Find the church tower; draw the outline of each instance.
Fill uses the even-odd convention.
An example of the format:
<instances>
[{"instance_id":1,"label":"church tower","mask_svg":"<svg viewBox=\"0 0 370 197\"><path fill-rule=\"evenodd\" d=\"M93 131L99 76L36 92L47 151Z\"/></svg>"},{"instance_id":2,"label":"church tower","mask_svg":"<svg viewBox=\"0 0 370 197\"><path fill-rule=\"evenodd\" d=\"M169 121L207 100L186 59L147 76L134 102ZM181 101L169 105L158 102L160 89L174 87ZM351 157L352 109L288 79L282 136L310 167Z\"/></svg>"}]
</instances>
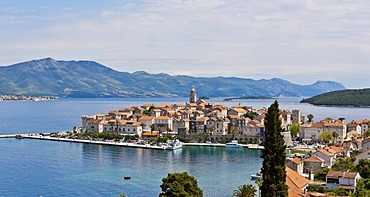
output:
<instances>
[{"instance_id":1,"label":"church tower","mask_svg":"<svg viewBox=\"0 0 370 197\"><path fill-rule=\"evenodd\" d=\"M196 92L194 86L192 86L190 93L189 99L189 103L196 103Z\"/></svg>"}]
</instances>

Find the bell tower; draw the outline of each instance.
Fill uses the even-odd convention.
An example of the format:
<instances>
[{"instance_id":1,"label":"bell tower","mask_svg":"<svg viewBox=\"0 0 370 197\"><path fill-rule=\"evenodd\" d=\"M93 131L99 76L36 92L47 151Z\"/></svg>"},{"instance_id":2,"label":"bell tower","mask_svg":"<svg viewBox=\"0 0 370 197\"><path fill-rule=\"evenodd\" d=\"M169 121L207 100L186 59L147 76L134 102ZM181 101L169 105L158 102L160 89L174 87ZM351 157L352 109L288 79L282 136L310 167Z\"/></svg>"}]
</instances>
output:
<instances>
[{"instance_id":1,"label":"bell tower","mask_svg":"<svg viewBox=\"0 0 370 197\"><path fill-rule=\"evenodd\" d=\"M189 103L196 103L196 91L193 85L190 92L189 101Z\"/></svg>"}]
</instances>

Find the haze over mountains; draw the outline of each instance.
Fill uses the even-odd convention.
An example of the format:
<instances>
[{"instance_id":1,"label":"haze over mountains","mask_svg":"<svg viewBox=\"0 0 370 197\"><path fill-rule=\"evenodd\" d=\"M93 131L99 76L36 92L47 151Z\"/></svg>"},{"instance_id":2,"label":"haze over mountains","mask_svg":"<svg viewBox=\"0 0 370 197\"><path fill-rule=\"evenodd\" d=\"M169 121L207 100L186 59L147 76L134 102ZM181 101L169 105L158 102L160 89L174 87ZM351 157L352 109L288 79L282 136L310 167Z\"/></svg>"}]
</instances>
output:
<instances>
[{"instance_id":1,"label":"haze over mountains","mask_svg":"<svg viewBox=\"0 0 370 197\"><path fill-rule=\"evenodd\" d=\"M302 85L294 84L279 78L256 80L243 78L229 77L196 77L181 75L172 76L164 73L158 74L152 74L142 71L132 73L116 71L103 65L93 61L57 61L51 58L47 58L15 64L10 66L0 66L0 94L23 95L50 95L66 97L186 97L189 93L190 87L194 85L199 96L214 97L245 96L263 96L274 97L285 96L287 97L312 96L326 92L345 89L343 85L339 83L331 81L319 81L310 85Z\"/></svg>"}]
</instances>

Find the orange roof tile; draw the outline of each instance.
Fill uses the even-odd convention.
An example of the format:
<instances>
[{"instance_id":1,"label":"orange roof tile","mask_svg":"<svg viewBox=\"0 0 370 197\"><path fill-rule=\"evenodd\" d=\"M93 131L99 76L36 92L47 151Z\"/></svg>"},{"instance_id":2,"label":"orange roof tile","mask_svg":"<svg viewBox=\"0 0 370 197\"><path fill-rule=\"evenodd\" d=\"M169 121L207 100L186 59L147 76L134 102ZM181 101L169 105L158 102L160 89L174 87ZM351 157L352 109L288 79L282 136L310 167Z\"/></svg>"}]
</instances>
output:
<instances>
[{"instance_id":1,"label":"orange roof tile","mask_svg":"<svg viewBox=\"0 0 370 197\"><path fill-rule=\"evenodd\" d=\"M325 160L317 156L314 155L310 157L304 160L304 161L313 162L324 162Z\"/></svg>"},{"instance_id":2,"label":"orange roof tile","mask_svg":"<svg viewBox=\"0 0 370 197\"><path fill-rule=\"evenodd\" d=\"M98 124L103 120L92 119L87 122L90 124Z\"/></svg>"},{"instance_id":3,"label":"orange roof tile","mask_svg":"<svg viewBox=\"0 0 370 197\"><path fill-rule=\"evenodd\" d=\"M170 120L170 118L166 116L160 116L154 119L158 120Z\"/></svg>"},{"instance_id":4,"label":"orange roof tile","mask_svg":"<svg viewBox=\"0 0 370 197\"><path fill-rule=\"evenodd\" d=\"M299 164L303 163L302 162L301 158L296 157L291 160L290 161L294 163L299 165Z\"/></svg>"},{"instance_id":5,"label":"orange roof tile","mask_svg":"<svg viewBox=\"0 0 370 197\"><path fill-rule=\"evenodd\" d=\"M357 157L363 155L367 153L370 152L370 149L368 149L364 151L356 156ZM369 153L369 154L370 154L370 153Z\"/></svg>"},{"instance_id":6,"label":"orange roof tile","mask_svg":"<svg viewBox=\"0 0 370 197\"><path fill-rule=\"evenodd\" d=\"M144 116L140 117L139 121L151 121L156 117L152 116Z\"/></svg>"},{"instance_id":7,"label":"orange roof tile","mask_svg":"<svg viewBox=\"0 0 370 197\"><path fill-rule=\"evenodd\" d=\"M323 123L319 122L318 122L311 124L311 127L318 128L322 128L323 127Z\"/></svg>"},{"instance_id":8,"label":"orange roof tile","mask_svg":"<svg viewBox=\"0 0 370 197\"><path fill-rule=\"evenodd\" d=\"M309 180L302 176L298 174L298 173L287 167L286 168L286 183L289 189L297 189L302 190L309 182Z\"/></svg>"},{"instance_id":9,"label":"orange roof tile","mask_svg":"<svg viewBox=\"0 0 370 197\"><path fill-rule=\"evenodd\" d=\"M230 118L234 119L238 119L240 117L237 115L229 115Z\"/></svg>"},{"instance_id":10,"label":"orange roof tile","mask_svg":"<svg viewBox=\"0 0 370 197\"><path fill-rule=\"evenodd\" d=\"M353 179L357 176L358 172L350 172L334 171L329 171L326 176L326 177L341 178Z\"/></svg>"},{"instance_id":11,"label":"orange roof tile","mask_svg":"<svg viewBox=\"0 0 370 197\"><path fill-rule=\"evenodd\" d=\"M318 149L317 152L320 152L328 156L333 156L334 154L329 152L326 150L322 148L320 149Z\"/></svg>"}]
</instances>

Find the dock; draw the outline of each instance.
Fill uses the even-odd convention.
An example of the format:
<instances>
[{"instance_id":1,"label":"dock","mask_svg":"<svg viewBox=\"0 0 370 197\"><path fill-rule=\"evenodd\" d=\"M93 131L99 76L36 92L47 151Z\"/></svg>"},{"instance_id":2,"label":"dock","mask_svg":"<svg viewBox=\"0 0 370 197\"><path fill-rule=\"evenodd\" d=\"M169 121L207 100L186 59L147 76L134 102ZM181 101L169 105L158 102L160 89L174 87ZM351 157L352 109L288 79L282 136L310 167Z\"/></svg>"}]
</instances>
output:
<instances>
[{"instance_id":1,"label":"dock","mask_svg":"<svg viewBox=\"0 0 370 197\"><path fill-rule=\"evenodd\" d=\"M84 143L93 144L104 145L119 146L136 148L153 149L162 150L166 150L167 146L166 145L156 146L158 145L143 144L139 144L126 142L104 141L87 140L75 139L69 139L65 138L57 137L44 136L36 134L22 134L23 139L31 139L46 140L64 142ZM199 146L218 147L225 147L225 144L215 143L183 143L183 146ZM243 148L253 149L257 149L260 150L265 148L256 144L243 144ZM0 138L15 138L17 134L9 134L7 135L0 135Z\"/></svg>"},{"instance_id":2,"label":"dock","mask_svg":"<svg viewBox=\"0 0 370 197\"><path fill-rule=\"evenodd\" d=\"M87 140L75 139L71 139L52 137L48 136L32 135L24 135L23 138L28 139L48 140L54 141L65 142L84 143L93 144L104 145L119 146L136 148L153 149L162 150L166 150L167 146L161 145L163 146L155 146L147 144L139 144L122 142L102 141Z\"/></svg>"},{"instance_id":3,"label":"dock","mask_svg":"<svg viewBox=\"0 0 370 197\"><path fill-rule=\"evenodd\" d=\"M9 134L7 135L0 135L0 138L15 138L16 134Z\"/></svg>"}]
</instances>

